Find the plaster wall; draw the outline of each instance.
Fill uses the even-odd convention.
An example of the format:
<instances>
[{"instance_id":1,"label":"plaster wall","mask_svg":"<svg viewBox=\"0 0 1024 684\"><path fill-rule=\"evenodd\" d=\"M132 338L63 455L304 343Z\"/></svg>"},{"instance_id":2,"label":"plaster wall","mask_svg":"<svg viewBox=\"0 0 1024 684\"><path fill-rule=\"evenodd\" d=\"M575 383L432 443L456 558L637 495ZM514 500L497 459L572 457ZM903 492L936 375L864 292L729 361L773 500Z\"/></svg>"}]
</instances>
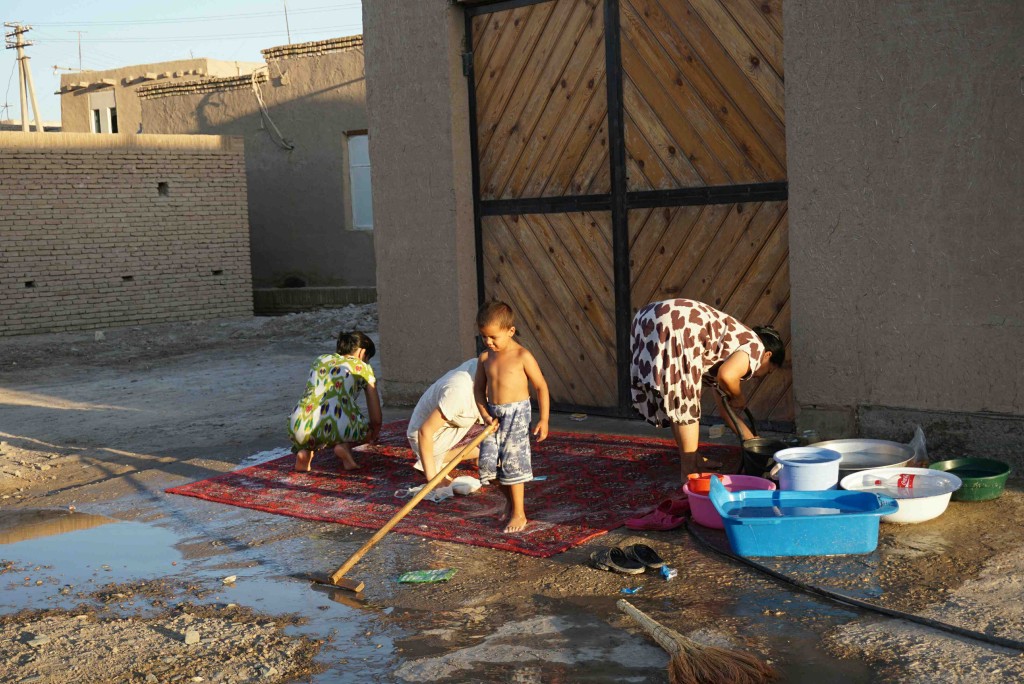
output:
<instances>
[{"instance_id":1,"label":"plaster wall","mask_svg":"<svg viewBox=\"0 0 1024 684\"><path fill-rule=\"evenodd\" d=\"M349 195L347 133L367 130L362 47L268 60L269 79L259 86L272 121L294 149L288 151L277 144L260 112L256 96L249 81L203 92L182 91L160 96L142 95L142 113L145 130L164 133L240 135L245 141L254 286L259 287L281 287L288 278L298 278L312 287L354 286L371 287L375 286L374 230L352 230L351 199Z\"/></svg>"},{"instance_id":2,"label":"plaster wall","mask_svg":"<svg viewBox=\"0 0 1024 684\"><path fill-rule=\"evenodd\" d=\"M789 173L794 392L804 426L827 425L832 433L867 431L908 436L904 417L950 425L949 417L1007 418L1019 431L1024 410L1024 109L1024 3L995 0L892 0L851 3L838 0L787 0L785 60Z\"/></svg>"},{"instance_id":3,"label":"plaster wall","mask_svg":"<svg viewBox=\"0 0 1024 684\"><path fill-rule=\"evenodd\" d=\"M461 65L464 31L463 11L445 0L423 0L413 3L396 0L379 0L363 4L363 23L367 57L367 97L374 204L380 335L388 343L382 347L383 380L390 403L412 403L435 378L475 353L476 271L467 86Z\"/></svg>"},{"instance_id":4,"label":"plaster wall","mask_svg":"<svg viewBox=\"0 0 1024 684\"><path fill-rule=\"evenodd\" d=\"M141 117L140 101L134 92L136 88L155 83L178 82L199 78L191 72L197 71L208 76L221 77L234 76L250 73L261 64L245 62L231 62L201 58L187 60L137 65L102 71L70 72L61 76L61 124L63 132L77 132L88 133L92 131L89 96L101 93L112 93L117 109L119 132L123 134L156 133L160 131L144 131L140 129ZM80 83L89 84L84 88L66 89ZM143 78L146 74L157 75L155 81ZM102 83L103 79L114 80L113 86Z\"/></svg>"}]
</instances>

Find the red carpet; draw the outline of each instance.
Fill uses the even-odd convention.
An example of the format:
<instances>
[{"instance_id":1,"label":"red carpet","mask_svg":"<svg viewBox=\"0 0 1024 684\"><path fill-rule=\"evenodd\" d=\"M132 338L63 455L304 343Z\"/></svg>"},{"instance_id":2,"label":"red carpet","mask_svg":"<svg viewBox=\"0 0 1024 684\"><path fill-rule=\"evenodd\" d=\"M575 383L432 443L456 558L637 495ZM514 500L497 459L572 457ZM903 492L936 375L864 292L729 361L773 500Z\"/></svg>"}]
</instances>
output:
<instances>
[{"instance_id":1,"label":"red carpet","mask_svg":"<svg viewBox=\"0 0 1024 684\"><path fill-rule=\"evenodd\" d=\"M533 445L533 474L549 478L525 484L526 510L530 523L525 532L503 535L501 517L505 500L497 486L483 487L473 495L453 497L439 503L422 500L393 531L432 538L512 551L546 558L621 526L628 517L651 508L678 488L678 455L672 440L616 435L603 435L553 432L545 442ZM167 490L171 493L311 520L325 521L378 530L407 501L394 497L394 491L423 483L420 474L411 467L414 460L405 438L406 420L385 424L379 445L354 452L361 469L345 473L330 450L317 454L310 473L293 473L294 457L290 456ZM729 463L739 459L739 446L701 445L704 454ZM453 475L477 475L475 463L458 468Z\"/></svg>"}]
</instances>

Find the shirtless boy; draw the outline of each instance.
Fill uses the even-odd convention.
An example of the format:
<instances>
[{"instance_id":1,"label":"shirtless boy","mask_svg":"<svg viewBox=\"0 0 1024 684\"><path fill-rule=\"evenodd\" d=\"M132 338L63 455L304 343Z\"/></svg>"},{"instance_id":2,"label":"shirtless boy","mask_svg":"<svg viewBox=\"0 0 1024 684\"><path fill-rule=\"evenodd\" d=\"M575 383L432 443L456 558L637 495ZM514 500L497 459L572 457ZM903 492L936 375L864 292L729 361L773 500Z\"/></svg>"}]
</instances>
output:
<instances>
[{"instance_id":1,"label":"shirtless boy","mask_svg":"<svg viewBox=\"0 0 1024 684\"><path fill-rule=\"evenodd\" d=\"M548 436L549 406L550 402L547 384L534 356L512 338L515 333L514 316L511 308L503 302L491 301L478 311L477 323L486 351L480 355L474 385L474 394L484 425L499 422L498 430L481 444L479 460L480 481L483 485L496 478L508 502L508 516L504 533L521 532L527 525L524 502L524 484L532 479L530 444L531 407L529 390L531 384L537 395L540 419L532 432L540 443Z\"/></svg>"}]
</instances>

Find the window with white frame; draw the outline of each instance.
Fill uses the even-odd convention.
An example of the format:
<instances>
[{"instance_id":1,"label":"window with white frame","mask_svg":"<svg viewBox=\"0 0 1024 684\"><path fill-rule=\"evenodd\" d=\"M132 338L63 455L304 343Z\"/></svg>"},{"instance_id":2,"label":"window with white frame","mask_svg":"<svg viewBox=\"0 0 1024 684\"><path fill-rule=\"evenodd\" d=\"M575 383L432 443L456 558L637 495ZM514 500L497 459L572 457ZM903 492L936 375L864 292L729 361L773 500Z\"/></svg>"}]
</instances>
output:
<instances>
[{"instance_id":1,"label":"window with white frame","mask_svg":"<svg viewBox=\"0 0 1024 684\"><path fill-rule=\"evenodd\" d=\"M93 133L116 133L118 129L115 92L112 87L88 94L88 103L90 111L90 126Z\"/></svg>"},{"instance_id":2,"label":"window with white frame","mask_svg":"<svg viewBox=\"0 0 1024 684\"><path fill-rule=\"evenodd\" d=\"M368 150L368 135L363 132L347 134L347 142L349 165L349 180L352 209L352 225L355 230L373 230L373 220L370 165Z\"/></svg>"}]
</instances>

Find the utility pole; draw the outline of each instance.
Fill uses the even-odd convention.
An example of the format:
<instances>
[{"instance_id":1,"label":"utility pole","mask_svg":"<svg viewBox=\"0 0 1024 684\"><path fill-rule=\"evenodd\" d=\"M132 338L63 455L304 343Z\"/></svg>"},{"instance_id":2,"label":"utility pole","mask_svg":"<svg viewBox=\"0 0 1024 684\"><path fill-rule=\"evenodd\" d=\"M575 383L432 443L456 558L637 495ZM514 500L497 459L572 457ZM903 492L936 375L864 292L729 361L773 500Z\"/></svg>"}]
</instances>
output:
<instances>
[{"instance_id":1,"label":"utility pole","mask_svg":"<svg viewBox=\"0 0 1024 684\"><path fill-rule=\"evenodd\" d=\"M285 22L286 22L286 29L288 41L289 46L291 43L290 30L288 18L287 8L287 4L286 0L281 0L283 1Z\"/></svg>"},{"instance_id":2,"label":"utility pole","mask_svg":"<svg viewBox=\"0 0 1024 684\"><path fill-rule=\"evenodd\" d=\"M21 128L24 133L29 131L27 94L31 99L36 121L36 132L42 133L43 129L40 112L29 65L29 57L24 53L24 48L33 44L24 41L23 34L30 30L31 26L23 26L17 23L5 23L6 27L15 29L11 32L5 34L8 49L16 49L19 68L19 87L21 106Z\"/></svg>"},{"instance_id":3,"label":"utility pole","mask_svg":"<svg viewBox=\"0 0 1024 684\"><path fill-rule=\"evenodd\" d=\"M79 68L79 72L83 71L82 48L82 42L81 35L87 32L81 31L70 31L68 32L76 33L78 37L78 48Z\"/></svg>"}]
</instances>

